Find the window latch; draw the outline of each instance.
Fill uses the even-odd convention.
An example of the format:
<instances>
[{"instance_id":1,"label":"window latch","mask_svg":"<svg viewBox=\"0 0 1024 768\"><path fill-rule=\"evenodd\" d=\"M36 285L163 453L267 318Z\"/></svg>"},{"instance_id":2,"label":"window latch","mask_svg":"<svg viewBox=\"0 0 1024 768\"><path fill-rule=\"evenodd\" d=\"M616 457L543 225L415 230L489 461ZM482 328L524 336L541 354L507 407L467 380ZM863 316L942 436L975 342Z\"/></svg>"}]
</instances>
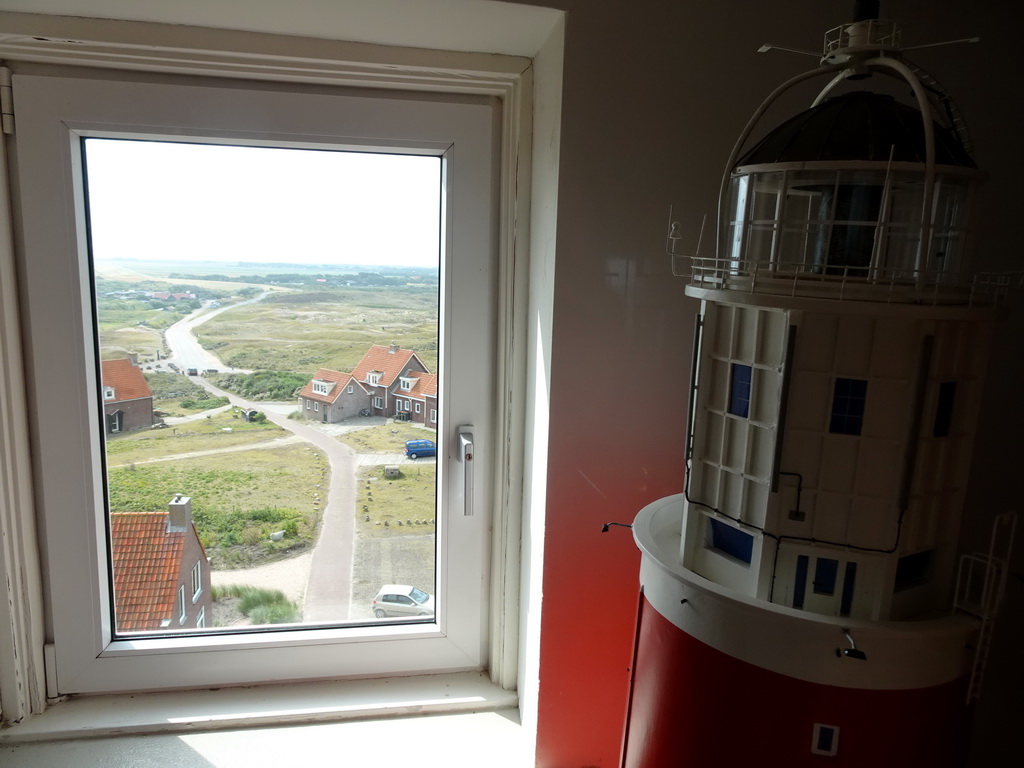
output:
<instances>
[{"instance_id":1,"label":"window latch","mask_svg":"<svg viewBox=\"0 0 1024 768\"><path fill-rule=\"evenodd\" d=\"M469 425L458 426L456 436L457 442L456 459L462 465L463 479L463 507L465 516L473 516L473 478L474 442L473 427Z\"/></svg>"}]
</instances>

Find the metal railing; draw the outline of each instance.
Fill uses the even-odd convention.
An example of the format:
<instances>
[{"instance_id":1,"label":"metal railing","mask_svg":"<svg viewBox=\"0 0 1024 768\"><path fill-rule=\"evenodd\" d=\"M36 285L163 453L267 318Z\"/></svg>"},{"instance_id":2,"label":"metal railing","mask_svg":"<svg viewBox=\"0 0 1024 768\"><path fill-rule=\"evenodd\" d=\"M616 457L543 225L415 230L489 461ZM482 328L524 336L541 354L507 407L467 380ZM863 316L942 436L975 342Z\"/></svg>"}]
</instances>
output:
<instances>
[{"instance_id":1,"label":"metal railing","mask_svg":"<svg viewBox=\"0 0 1024 768\"><path fill-rule=\"evenodd\" d=\"M673 271L678 276L687 277L691 286L707 289L810 298L826 298L839 300L938 305L973 305L986 306L1004 301L1010 289L1021 287L1024 282L1024 272L1004 273L978 273L967 279L949 272L871 267L832 266L802 262L750 261L704 257L683 257L689 264L689 272L678 270L678 257L673 257Z\"/></svg>"}]
</instances>

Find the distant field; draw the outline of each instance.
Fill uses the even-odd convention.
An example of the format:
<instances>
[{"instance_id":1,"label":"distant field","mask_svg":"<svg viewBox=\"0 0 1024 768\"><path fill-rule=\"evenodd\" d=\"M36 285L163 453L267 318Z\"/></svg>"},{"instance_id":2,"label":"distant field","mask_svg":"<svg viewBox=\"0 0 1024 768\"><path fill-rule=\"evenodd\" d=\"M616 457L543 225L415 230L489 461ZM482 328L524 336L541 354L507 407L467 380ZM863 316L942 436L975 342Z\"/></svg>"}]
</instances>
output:
<instances>
[{"instance_id":1,"label":"distant field","mask_svg":"<svg viewBox=\"0 0 1024 768\"><path fill-rule=\"evenodd\" d=\"M247 369L292 371L312 375L320 366L350 372L371 344L396 344L416 351L429 370L437 371L437 293L430 288L321 288L315 292L296 292L268 297L262 301L219 315L196 329L201 343L211 349L229 366Z\"/></svg>"}]
</instances>

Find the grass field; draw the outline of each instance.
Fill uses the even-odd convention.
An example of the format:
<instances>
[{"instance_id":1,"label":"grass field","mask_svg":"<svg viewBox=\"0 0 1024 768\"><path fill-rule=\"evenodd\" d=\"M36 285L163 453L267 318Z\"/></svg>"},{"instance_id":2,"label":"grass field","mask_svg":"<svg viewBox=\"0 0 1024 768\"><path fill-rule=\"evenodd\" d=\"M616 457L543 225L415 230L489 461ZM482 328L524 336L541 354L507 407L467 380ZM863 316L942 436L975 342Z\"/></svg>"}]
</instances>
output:
<instances>
[{"instance_id":1,"label":"grass field","mask_svg":"<svg viewBox=\"0 0 1024 768\"><path fill-rule=\"evenodd\" d=\"M350 372L372 344L399 344L402 348L415 349L428 370L437 371L437 290L426 288L339 288L276 295L213 318L198 329L201 343L215 350L228 366L249 369L290 371L313 374L319 366Z\"/></svg>"},{"instance_id":2,"label":"grass field","mask_svg":"<svg viewBox=\"0 0 1024 768\"><path fill-rule=\"evenodd\" d=\"M206 456L110 468L107 474L111 512L162 510L177 492L191 497L194 523L215 569L248 567L308 548L315 540L328 483L326 464L319 453L303 445ZM270 534L282 530L286 533L281 541L270 541Z\"/></svg>"},{"instance_id":3,"label":"grass field","mask_svg":"<svg viewBox=\"0 0 1024 768\"><path fill-rule=\"evenodd\" d=\"M361 470L358 477L357 494L356 529L357 536L367 538L406 536L435 532L436 508L436 465L432 463L410 465L401 464L398 478L385 478L383 467L379 466Z\"/></svg>"},{"instance_id":4,"label":"grass field","mask_svg":"<svg viewBox=\"0 0 1024 768\"><path fill-rule=\"evenodd\" d=\"M436 440L436 432L409 424L397 422L390 422L385 424L344 433L336 439L351 447L357 453L363 454L384 453L402 453L405 441L413 439L425 439Z\"/></svg>"},{"instance_id":5,"label":"grass field","mask_svg":"<svg viewBox=\"0 0 1024 768\"><path fill-rule=\"evenodd\" d=\"M198 451L208 451L269 441L291 435L287 431L269 422L257 423L246 423L231 410L164 429L139 431L107 437L106 450L109 464L115 466Z\"/></svg>"}]
</instances>

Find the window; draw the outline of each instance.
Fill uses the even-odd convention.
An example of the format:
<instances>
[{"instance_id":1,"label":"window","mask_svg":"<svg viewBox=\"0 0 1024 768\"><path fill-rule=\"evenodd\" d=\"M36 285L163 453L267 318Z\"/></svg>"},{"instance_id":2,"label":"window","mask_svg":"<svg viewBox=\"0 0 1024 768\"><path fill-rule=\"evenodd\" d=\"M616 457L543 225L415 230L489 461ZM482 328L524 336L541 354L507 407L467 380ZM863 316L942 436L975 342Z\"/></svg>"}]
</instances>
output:
<instances>
[{"instance_id":1,"label":"window","mask_svg":"<svg viewBox=\"0 0 1024 768\"><path fill-rule=\"evenodd\" d=\"M751 390L752 368L748 365L733 363L731 367L731 376L728 412L742 418L748 418Z\"/></svg>"},{"instance_id":2,"label":"window","mask_svg":"<svg viewBox=\"0 0 1024 768\"><path fill-rule=\"evenodd\" d=\"M313 410L316 412L320 411L319 410L319 405L318 401L314 401L313 404L314 406Z\"/></svg>"},{"instance_id":3,"label":"window","mask_svg":"<svg viewBox=\"0 0 1024 768\"><path fill-rule=\"evenodd\" d=\"M834 595L838 569L838 561L830 558L822 558L818 557L816 561L813 585L814 594Z\"/></svg>"},{"instance_id":4,"label":"window","mask_svg":"<svg viewBox=\"0 0 1024 768\"><path fill-rule=\"evenodd\" d=\"M383 408L384 403L382 397L377 396L373 398L373 407L378 408Z\"/></svg>"},{"instance_id":5,"label":"window","mask_svg":"<svg viewBox=\"0 0 1024 768\"><path fill-rule=\"evenodd\" d=\"M473 424L478 456L484 457L495 427L494 387L479 385L496 371L495 243L493 169L495 100L420 93L399 97L310 86L293 91L278 85L220 87L215 81L175 84L134 75L95 81L73 76L30 75L14 77L24 138L17 147L20 185L46 191L43 207L23 196L24 253L19 256L30 294L61 296L61 308L32 315L29 345L46 346L47 328L62 328L60 347L32 357L32 396L48 403L68 379L89 382L89 389L38 415L38 482L47 489L40 511L45 523L51 593L56 687L60 694L246 683L267 680L466 669L485 666L490 509L482 505L470 516L452 509L463 469L438 460L436 571L447 576L434 586L438 609L430 620L359 626L313 621L285 632L212 632L201 634L119 637L112 627L106 556L105 444L95 428L103 391L96 374L97 345L92 306L84 289L90 279L90 255L84 248L83 146L92 141L166 142L169 132L176 143L347 152L378 150L436 159L443 173L444 243L439 270L447 288L438 311L446 348L438 442L450 441L455 425ZM476 462L474 486L488 488L492 470L487 461ZM266 197L282 206L292 195L268 187ZM71 525L57 525L70 508L84 511ZM184 585L179 586L176 617L184 624ZM467 313L480 321L450 323L456 301L461 319ZM71 227L53 227L55 209ZM472 254L472 269L458 266ZM162 126L156 135L139 126ZM258 127L248 117L262 114Z\"/></svg>"},{"instance_id":6,"label":"window","mask_svg":"<svg viewBox=\"0 0 1024 768\"><path fill-rule=\"evenodd\" d=\"M206 627L205 612L205 606L201 607L197 616L196 627L201 629Z\"/></svg>"},{"instance_id":7,"label":"window","mask_svg":"<svg viewBox=\"0 0 1024 768\"><path fill-rule=\"evenodd\" d=\"M312 406L312 402L308 399L306 399L306 410L310 410Z\"/></svg>"},{"instance_id":8,"label":"window","mask_svg":"<svg viewBox=\"0 0 1024 768\"><path fill-rule=\"evenodd\" d=\"M202 576L201 561L197 561L192 570L191 576L192 588L192 602L195 603L202 591Z\"/></svg>"},{"instance_id":9,"label":"window","mask_svg":"<svg viewBox=\"0 0 1024 768\"><path fill-rule=\"evenodd\" d=\"M857 379L837 378L835 383L829 431L835 434L860 435L861 433L865 405L867 381Z\"/></svg>"},{"instance_id":10,"label":"window","mask_svg":"<svg viewBox=\"0 0 1024 768\"><path fill-rule=\"evenodd\" d=\"M839 727L830 725L815 723L813 730L811 753L820 755L835 756L838 752Z\"/></svg>"},{"instance_id":11,"label":"window","mask_svg":"<svg viewBox=\"0 0 1024 768\"><path fill-rule=\"evenodd\" d=\"M104 399L109 400L115 399L115 390L111 387L106 387L104 391Z\"/></svg>"},{"instance_id":12,"label":"window","mask_svg":"<svg viewBox=\"0 0 1024 768\"><path fill-rule=\"evenodd\" d=\"M809 557L806 555L798 555L795 570L792 608L802 609L804 607L806 592L806 586L809 562Z\"/></svg>"},{"instance_id":13,"label":"window","mask_svg":"<svg viewBox=\"0 0 1024 768\"><path fill-rule=\"evenodd\" d=\"M382 375L382 372L372 371L367 374L367 383L374 386L378 385L378 384Z\"/></svg>"},{"instance_id":14,"label":"window","mask_svg":"<svg viewBox=\"0 0 1024 768\"><path fill-rule=\"evenodd\" d=\"M349 394L353 394L354 392L354 387L351 385L350 384L347 388L347 393Z\"/></svg>"},{"instance_id":15,"label":"window","mask_svg":"<svg viewBox=\"0 0 1024 768\"><path fill-rule=\"evenodd\" d=\"M846 563L841 597L840 612L840 616L849 616L852 609L856 576L857 566L855 562L850 561Z\"/></svg>"},{"instance_id":16,"label":"window","mask_svg":"<svg viewBox=\"0 0 1024 768\"><path fill-rule=\"evenodd\" d=\"M925 582L930 576L933 550L927 550L904 556L898 560L894 586L894 591L900 591L912 588Z\"/></svg>"},{"instance_id":17,"label":"window","mask_svg":"<svg viewBox=\"0 0 1024 768\"><path fill-rule=\"evenodd\" d=\"M707 543L711 548L747 564L752 562L753 540L752 536L722 521L709 517L710 539Z\"/></svg>"},{"instance_id":18,"label":"window","mask_svg":"<svg viewBox=\"0 0 1024 768\"><path fill-rule=\"evenodd\" d=\"M430 419L431 423L437 423L437 410L435 409L431 409L430 412Z\"/></svg>"},{"instance_id":19,"label":"window","mask_svg":"<svg viewBox=\"0 0 1024 768\"><path fill-rule=\"evenodd\" d=\"M414 410L416 414L422 413L421 412L421 404L417 401L414 405Z\"/></svg>"},{"instance_id":20,"label":"window","mask_svg":"<svg viewBox=\"0 0 1024 768\"><path fill-rule=\"evenodd\" d=\"M956 391L956 382L949 381L940 383L936 408L933 432L933 437L945 437L949 436L952 424L953 410Z\"/></svg>"}]
</instances>

